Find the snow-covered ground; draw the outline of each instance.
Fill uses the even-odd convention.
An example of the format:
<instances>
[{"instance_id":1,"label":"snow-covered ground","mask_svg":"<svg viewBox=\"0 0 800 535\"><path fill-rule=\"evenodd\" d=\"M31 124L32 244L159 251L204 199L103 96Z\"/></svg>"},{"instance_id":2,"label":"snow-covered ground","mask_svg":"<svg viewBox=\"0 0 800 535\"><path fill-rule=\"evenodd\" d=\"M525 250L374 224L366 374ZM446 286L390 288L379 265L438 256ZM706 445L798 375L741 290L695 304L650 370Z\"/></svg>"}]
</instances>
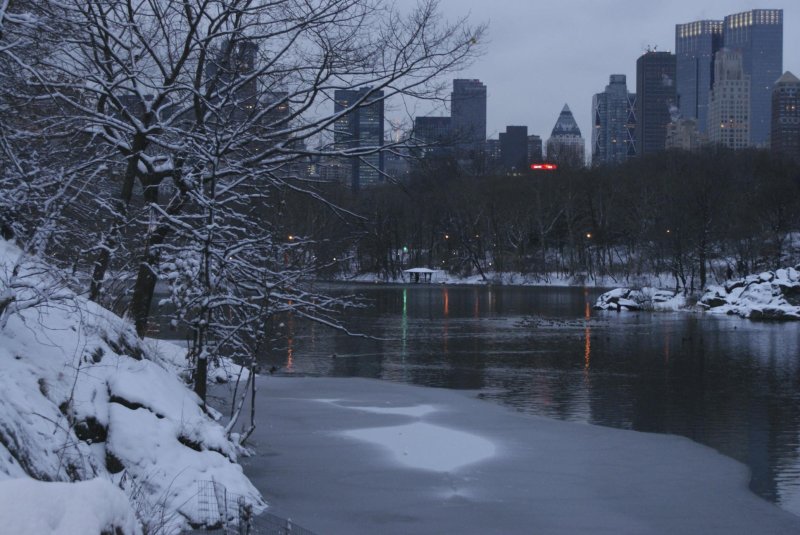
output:
<instances>
[{"instance_id":1,"label":"snow-covered ground","mask_svg":"<svg viewBox=\"0 0 800 535\"><path fill-rule=\"evenodd\" d=\"M122 490L107 480L101 478L73 483L41 482L28 478L0 480L0 527L3 533L15 534L72 535L111 533L118 535L140 535L142 530L128 497Z\"/></svg>"},{"instance_id":2,"label":"snow-covered ground","mask_svg":"<svg viewBox=\"0 0 800 535\"><path fill-rule=\"evenodd\" d=\"M641 534L790 534L800 533L800 519L755 496L747 488L749 473L744 466L708 448L680 437L632 432L532 417L477 399L469 392L423 388L367 379L266 377L259 379L259 425L253 437L258 453L242 461L246 472L271 504L271 511L319 533L329 535L360 533L401 534L574 533Z\"/></svg>"},{"instance_id":3,"label":"snow-covered ground","mask_svg":"<svg viewBox=\"0 0 800 535\"><path fill-rule=\"evenodd\" d=\"M30 257L22 263L15 278L11 268L20 258L20 250L0 239L0 294L15 293L18 310L7 316L7 323L0 328L0 478L4 495L31 495L31 488L42 495L62 496L69 491L43 483L33 488L29 479L66 482L100 478L124 490L141 520L170 533L191 523L211 522L198 507L198 482L215 481L259 510L264 507L263 499L238 466L239 448L225 436L224 429L203 408L199 398L185 385L184 350L172 343L138 339L129 322L63 288L35 306L38 295L53 282L47 273L51 268ZM0 499L0 518L16 518L14 501ZM61 525L70 519L51 517L61 511L70 515L69 507L50 509L47 523ZM98 518L118 517L114 500L109 496L109 512L97 512ZM33 526L13 533L43 533ZM88 486L72 488L98 489Z\"/></svg>"}]
</instances>

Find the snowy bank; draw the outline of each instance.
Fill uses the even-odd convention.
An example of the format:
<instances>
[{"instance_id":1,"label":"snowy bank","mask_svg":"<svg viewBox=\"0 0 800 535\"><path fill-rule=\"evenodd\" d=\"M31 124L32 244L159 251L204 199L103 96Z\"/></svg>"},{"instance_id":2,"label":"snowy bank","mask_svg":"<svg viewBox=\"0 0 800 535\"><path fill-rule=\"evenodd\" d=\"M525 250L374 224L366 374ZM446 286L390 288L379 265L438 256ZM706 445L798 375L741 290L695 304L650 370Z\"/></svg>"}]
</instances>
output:
<instances>
[{"instance_id":1,"label":"snowy bank","mask_svg":"<svg viewBox=\"0 0 800 535\"><path fill-rule=\"evenodd\" d=\"M595 301L594 310L633 311L649 310L654 311L676 311L686 307L686 297L681 293L668 290L663 290L647 287L641 289L619 288L604 293Z\"/></svg>"},{"instance_id":2,"label":"snowy bank","mask_svg":"<svg viewBox=\"0 0 800 535\"><path fill-rule=\"evenodd\" d=\"M73 483L47 483L29 479L13 479L0 482L0 524L4 533L65 535L90 534L140 535L142 531L134 511L125 493L107 480L99 479Z\"/></svg>"},{"instance_id":3,"label":"snowy bank","mask_svg":"<svg viewBox=\"0 0 800 535\"><path fill-rule=\"evenodd\" d=\"M698 305L716 314L734 314L746 318L764 320L800 320L800 271L792 267L745 277L747 278L731 281L724 285L709 287L698 302Z\"/></svg>"},{"instance_id":4,"label":"snowy bank","mask_svg":"<svg viewBox=\"0 0 800 535\"><path fill-rule=\"evenodd\" d=\"M257 414L269 414L269 425L257 428L252 438L257 443L257 454L242 461L246 472L269 500L271 511L316 532L331 535L359 533L402 535L413 533L476 535L499 533L573 534L584 533L659 535L692 533L736 535L800 533L800 519L748 491L749 472L742 464L683 437L634 432L535 417L475 398L475 393L413 386L369 379L265 377L258 380Z\"/></svg>"},{"instance_id":5,"label":"snowy bank","mask_svg":"<svg viewBox=\"0 0 800 535\"><path fill-rule=\"evenodd\" d=\"M171 343L138 339L129 323L92 302L61 289L58 299L49 299L6 316L5 328L0 322L0 460L0 480L14 478L4 484L6 493L13 493L8 486L24 488L26 477L47 481L76 481L102 478L124 489L141 521L156 521L166 532L209 522L198 509L198 483L212 480L260 511L265 503L237 464L238 450L181 377L184 351ZM0 293L16 293L15 303L31 303L36 289L51 284L40 261L23 261L16 278L12 278L12 266L21 258L19 248L0 240ZM14 515L7 502L0 500L2 515Z\"/></svg>"}]
</instances>

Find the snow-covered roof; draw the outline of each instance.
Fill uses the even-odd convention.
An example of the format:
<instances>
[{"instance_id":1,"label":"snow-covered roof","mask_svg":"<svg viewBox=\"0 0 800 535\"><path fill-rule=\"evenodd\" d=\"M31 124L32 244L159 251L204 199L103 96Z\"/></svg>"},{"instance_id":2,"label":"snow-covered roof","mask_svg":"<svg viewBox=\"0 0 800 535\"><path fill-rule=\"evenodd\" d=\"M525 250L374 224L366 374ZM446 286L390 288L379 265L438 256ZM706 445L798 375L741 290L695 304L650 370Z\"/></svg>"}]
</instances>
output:
<instances>
[{"instance_id":1,"label":"snow-covered roof","mask_svg":"<svg viewBox=\"0 0 800 535\"><path fill-rule=\"evenodd\" d=\"M403 271L405 272L403 273L435 273L439 271L440 270L434 270L426 268L411 268Z\"/></svg>"}]
</instances>

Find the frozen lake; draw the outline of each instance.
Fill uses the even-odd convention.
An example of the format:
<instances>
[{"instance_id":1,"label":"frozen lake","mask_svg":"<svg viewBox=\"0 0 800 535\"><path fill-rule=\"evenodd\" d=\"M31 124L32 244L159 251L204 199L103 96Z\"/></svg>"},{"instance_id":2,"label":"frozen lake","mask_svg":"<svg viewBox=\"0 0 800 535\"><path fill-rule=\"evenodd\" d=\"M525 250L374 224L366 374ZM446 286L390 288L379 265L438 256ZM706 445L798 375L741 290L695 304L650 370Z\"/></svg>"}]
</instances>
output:
<instances>
[{"instance_id":1,"label":"frozen lake","mask_svg":"<svg viewBox=\"0 0 800 535\"><path fill-rule=\"evenodd\" d=\"M759 533L794 535L800 531L800 519L747 491L747 468L727 457L685 438L572 423L524 414L475 399L472 392L419 387L358 378L268 377L258 378L257 427L250 441L256 453L241 460L245 471L270 505L270 512L324 535L375 534L387 535L438 534L479 535L505 533L670 535L688 533L748 535Z\"/></svg>"},{"instance_id":2,"label":"frozen lake","mask_svg":"<svg viewBox=\"0 0 800 535\"><path fill-rule=\"evenodd\" d=\"M419 385L478 391L479 397L515 408L525 413L618 428L681 435L708 446L745 464L751 471L750 488L759 495L800 516L800 324L766 324L735 318L693 314L658 313L618 314L590 310L599 291L568 288L402 286L333 286L333 292L362 296L369 306L347 312L347 327L379 339L353 338L289 318L285 320L278 349L264 359L268 366L275 365L285 373L374 378Z\"/></svg>"}]
</instances>

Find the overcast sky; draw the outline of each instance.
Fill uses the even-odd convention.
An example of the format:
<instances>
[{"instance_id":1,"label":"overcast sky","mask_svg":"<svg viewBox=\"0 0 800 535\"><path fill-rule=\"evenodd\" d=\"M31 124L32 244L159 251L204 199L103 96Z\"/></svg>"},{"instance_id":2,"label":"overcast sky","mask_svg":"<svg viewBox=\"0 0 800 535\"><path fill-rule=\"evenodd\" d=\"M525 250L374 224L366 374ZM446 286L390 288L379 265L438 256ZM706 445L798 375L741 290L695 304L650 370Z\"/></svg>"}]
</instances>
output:
<instances>
[{"instance_id":1,"label":"overcast sky","mask_svg":"<svg viewBox=\"0 0 800 535\"><path fill-rule=\"evenodd\" d=\"M674 53L674 24L706 19L721 19L726 15L758 8L782 8L784 12L784 47L783 68L800 76L800 0L794 0L542 0L440 0L442 10L449 19L468 14L473 22L487 21L489 25L487 52L470 67L459 74L459 78L478 78L487 85L488 95L487 131L489 138L494 138L509 125L528 125L529 133L548 138L564 104L569 103L589 149L592 94L604 91L610 74L627 74L629 92L635 92L635 62L650 44Z\"/></svg>"}]
</instances>

